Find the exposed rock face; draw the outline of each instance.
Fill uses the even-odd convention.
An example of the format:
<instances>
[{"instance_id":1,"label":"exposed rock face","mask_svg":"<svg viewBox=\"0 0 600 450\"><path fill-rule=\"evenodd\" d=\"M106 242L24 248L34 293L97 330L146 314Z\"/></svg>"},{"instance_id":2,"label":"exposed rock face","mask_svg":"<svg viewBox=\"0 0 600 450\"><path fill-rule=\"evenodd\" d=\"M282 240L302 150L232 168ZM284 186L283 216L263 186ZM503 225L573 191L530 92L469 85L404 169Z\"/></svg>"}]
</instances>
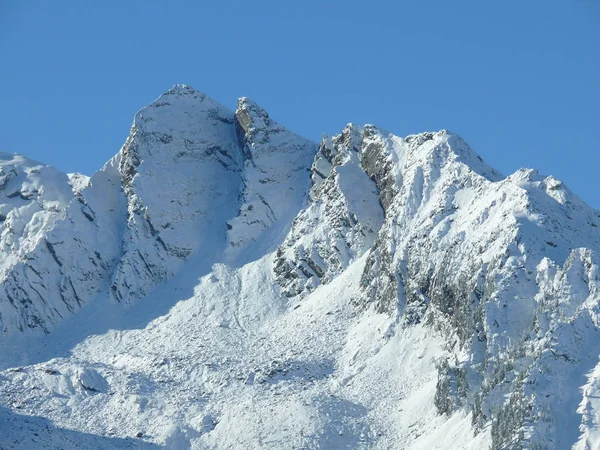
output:
<instances>
[{"instance_id":1,"label":"exposed rock face","mask_svg":"<svg viewBox=\"0 0 600 450\"><path fill-rule=\"evenodd\" d=\"M553 409L540 393L539 388L527 389L527 384L544 377L541 365L567 365L559 370L569 373L589 357L588 350L597 333L579 335L579 343L554 340L555 327L567 326L597 328L598 274L597 254L581 247L599 248L598 212L583 206L577 198L552 177L541 177L531 170L522 170L504 179L496 172L483 164L459 137L442 132L408 137L387 151L382 143L372 144L370 156L380 161L371 167L384 168L387 161L393 160L395 172L382 170L374 175L381 190L386 219L371 250L362 277L363 295L355 301L363 309L374 303L377 310L399 315L408 324L424 321L452 336L449 346L451 356L441 364L435 403L441 413L448 413L466 406L473 408L473 422L477 429L492 416L493 448L565 445L566 441L556 424L561 423L561 414ZM574 283L563 289L564 280L577 278ZM505 406L497 400L504 396L511 398ZM564 293L558 302L555 296L556 288ZM553 375L548 375L544 387L552 384ZM548 426L533 425L541 419ZM501 414L493 415L501 407ZM556 216L550 210L560 211Z\"/></svg>"},{"instance_id":2,"label":"exposed rock face","mask_svg":"<svg viewBox=\"0 0 600 450\"><path fill-rule=\"evenodd\" d=\"M451 336L450 356L440 364L435 404L442 414L466 407L473 408L473 421L477 430L499 408L504 408L492 424L494 448L504 448L518 442L525 446L564 442L555 425L547 426L540 435L524 438L539 418L550 424L560 422L560 414L553 413L549 402L539 400L539 390L523 389L552 355L571 355L557 359L568 366L559 370L572 372L574 361L586 360L595 332L579 344L554 343L569 349L553 349L547 338L561 321L556 316L597 330L599 321L583 304L598 306L598 257L585 246L599 248L599 213L587 208L554 177L541 177L533 170L522 170L506 178L485 164L459 137L445 131L398 138L369 125L361 129L350 127L332 140L323 140L313 166L309 206L294 219L291 232L276 253L274 271L287 296L305 295L321 283L328 282L347 267L349 262L370 250L361 279L362 293L351 300L360 310L371 309L400 317L407 326L423 321ZM365 204L382 205L385 221L374 207L365 218L358 219L347 206L349 197L339 187L339 166L352 163L375 182L369 198L356 211L366 212ZM358 192L369 192L368 186L359 184L361 177L354 174L351 179ZM511 398L504 407L497 398ZM547 213L554 208L560 210L557 216ZM575 285L563 282L576 279Z\"/></svg>"},{"instance_id":3,"label":"exposed rock face","mask_svg":"<svg viewBox=\"0 0 600 450\"><path fill-rule=\"evenodd\" d=\"M17 155L0 154L0 339L25 356L34 342L40 364L0 372L0 414L12 424L23 423L19 415L40 415L65 428L55 432L76 448L90 445L131 447L128 436L154 444L190 448L430 448L452 437L449 448L597 448L600 430L600 363L600 213L580 201L561 181L524 168L506 178L490 167L458 136L447 131L398 137L371 125L351 125L317 145L286 130L250 99L241 98L234 113L189 86L177 85L136 114L130 135L120 152L92 177L68 174ZM0 423L0 442L18 446L25 437ZM86 339L85 328L102 315L107 328ZM68 354L62 345L71 328L83 333ZM49 429L47 423L27 422L26 430ZM127 321L128 307L148 321ZM0 355L3 369L18 358Z\"/></svg>"},{"instance_id":4,"label":"exposed rock face","mask_svg":"<svg viewBox=\"0 0 600 450\"><path fill-rule=\"evenodd\" d=\"M320 284L329 282L370 248L383 221L383 213L376 184L368 177L361 166L362 129L349 124L339 136L323 139L311 168L312 186L309 193L309 205L293 220L291 230L283 244L277 249L274 267L278 282L284 289L285 295L290 297L310 292Z\"/></svg>"}]
</instances>

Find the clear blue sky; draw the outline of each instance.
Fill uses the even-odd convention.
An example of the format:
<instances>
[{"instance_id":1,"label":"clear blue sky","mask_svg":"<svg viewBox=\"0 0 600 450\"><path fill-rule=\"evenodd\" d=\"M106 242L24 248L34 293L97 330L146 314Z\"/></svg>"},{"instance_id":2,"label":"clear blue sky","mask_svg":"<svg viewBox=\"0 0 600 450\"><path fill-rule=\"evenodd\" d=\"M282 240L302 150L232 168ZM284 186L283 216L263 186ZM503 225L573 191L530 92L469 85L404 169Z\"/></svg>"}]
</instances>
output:
<instances>
[{"instance_id":1,"label":"clear blue sky","mask_svg":"<svg viewBox=\"0 0 600 450\"><path fill-rule=\"evenodd\" d=\"M127 136L134 112L177 83L189 84L233 109L238 96L250 96L286 127L317 141L323 132L336 133L348 122L373 123L400 135L445 128L461 134L490 164L507 174L521 167L532 167L561 179L593 206L600 209L600 4L599 0L457 1L436 0L390 1L190 1L52 1L0 0L0 150L21 153L68 171L93 172L118 151Z\"/></svg>"}]
</instances>

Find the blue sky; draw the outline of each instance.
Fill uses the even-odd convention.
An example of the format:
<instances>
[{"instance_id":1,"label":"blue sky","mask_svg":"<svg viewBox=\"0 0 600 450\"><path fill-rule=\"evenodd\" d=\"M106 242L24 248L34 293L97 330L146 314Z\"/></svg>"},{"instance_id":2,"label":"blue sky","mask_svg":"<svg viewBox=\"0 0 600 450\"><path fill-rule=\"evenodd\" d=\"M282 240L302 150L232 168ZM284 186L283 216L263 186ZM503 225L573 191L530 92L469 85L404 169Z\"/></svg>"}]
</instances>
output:
<instances>
[{"instance_id":1,"label":"blue sky","mask_svg":"<svg viewBox=\"0 0 600 450\"><path fill-rule=\"evenodd\" d=\"M600 209L600 2L593 0L543 0L488 2L478 0L366 1L168 1L47 1L9 0L0 2L0 93L0 151L21 153L68 171L92 172L119 150L127 135L134 112L177 83L189 84L233 109L238 96L249 96L267 109L274 118L292 130L316 140L324 133L335 134L348 122L373 123L400 135L445 128L461 134L486 161L508 175L519 167L533 167L562 179L587 202Z\"/></svg>"}]
</instances>

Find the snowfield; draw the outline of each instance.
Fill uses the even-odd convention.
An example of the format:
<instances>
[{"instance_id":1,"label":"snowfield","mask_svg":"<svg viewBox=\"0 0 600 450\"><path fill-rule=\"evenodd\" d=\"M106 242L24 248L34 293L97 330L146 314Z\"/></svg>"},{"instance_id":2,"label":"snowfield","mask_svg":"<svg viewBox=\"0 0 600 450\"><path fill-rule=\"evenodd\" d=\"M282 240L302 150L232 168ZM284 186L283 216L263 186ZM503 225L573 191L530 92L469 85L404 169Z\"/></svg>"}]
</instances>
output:
<instances>
[{"instance_id":1,"label":"snowfield","mask_svg":"<svg viewBox=\"0 0 600 450\"><path fill-rule=\"evenodd\" d=\"M584 203L558 180L524 168L506 177L487 165L460 137L445 130L400 138L372 125L350 125L317 145L283 128L252 100L242 97L233 112L187 85L177 85L137 113L129 137L120 152L92 177L65 173L17 155L0 154L0 340L0 449L8 449L522 449L599 449L600 441L600 213Z\"/></svg>"}]
</instances>

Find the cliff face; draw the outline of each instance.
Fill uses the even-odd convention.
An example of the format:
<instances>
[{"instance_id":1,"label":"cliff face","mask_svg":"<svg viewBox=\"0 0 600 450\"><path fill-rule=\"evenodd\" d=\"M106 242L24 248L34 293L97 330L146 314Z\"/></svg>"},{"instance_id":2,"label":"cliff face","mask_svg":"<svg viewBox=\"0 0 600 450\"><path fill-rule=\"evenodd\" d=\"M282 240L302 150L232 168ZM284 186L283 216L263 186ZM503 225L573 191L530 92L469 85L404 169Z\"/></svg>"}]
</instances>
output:
<instances>
[{"instance_id":1,"label":"cliff face","mask_svg":"<svg viewBox=\"0 0 600 450\"><path fill-rule=\"evenodd\" d=\"M137 113L128 139L119 153L91 178L66 174L14 154L0 156L0 277L0 321L3 338L18 354L38 364L13 369L15 354L1 357L0 388L5 414L16 427L0 429L10 449L28 441L23 432L39 426L23 417L35 415L51 419L66 442L124 446L179 445L185 448L595 448L599 442L598 363L600 280L600 213L583 203L560 181L524 168L506 178L490 167L458 136L447 131L398 137L371 125L351 125L317 145L286 130L250 99L241 98L234 113L194 89L180 84ZM88 337L90 324L101 320L107 326ZM89 434L65 434L64 428Z\"/></svg>"},{"instance_id":2,"label":"cliff face","mask_svg":"<svg viewBox=\"0 0 600 450\"><path fill-rule=\"evenodd\" d=\"M362 129L350 124L340 135L322 140L311 167L311 187L309 191L308 204L292 222L290 231L282 245L277 249L274 266L277 281L282 287L286 296L305 295L322 283L330 282L371 246L383 222L383 211L377 185L362 168L361 161Z\"/></svg>"}]
</instances>

